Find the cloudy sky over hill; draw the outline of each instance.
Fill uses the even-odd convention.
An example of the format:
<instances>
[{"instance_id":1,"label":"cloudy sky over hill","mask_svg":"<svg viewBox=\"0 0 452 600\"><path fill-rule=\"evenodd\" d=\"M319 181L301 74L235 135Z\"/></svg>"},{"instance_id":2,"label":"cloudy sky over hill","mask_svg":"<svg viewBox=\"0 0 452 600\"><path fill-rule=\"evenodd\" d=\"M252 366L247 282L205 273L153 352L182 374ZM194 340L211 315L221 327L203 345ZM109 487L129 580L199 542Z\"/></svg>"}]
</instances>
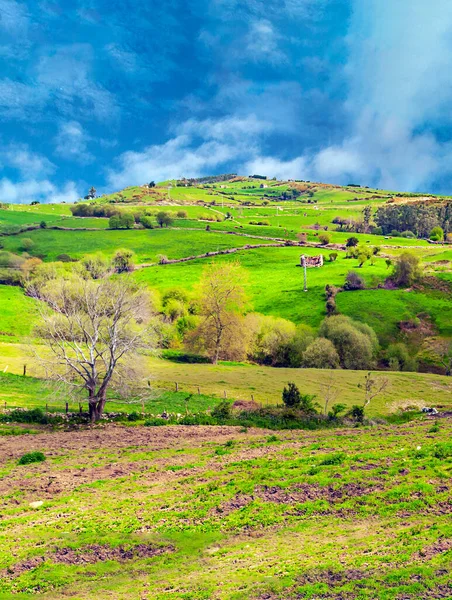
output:
<instances>
[{"instance_id":1,"label":"cloudy sky over hill","mask_svg":"<svg viewBox=\"0 0 452 600\"><path fill-rule=\"evenodd\" d=\"M32 199L75 200L92 184L101 192L164 178L233 171L341 183L353 182L394 189L452 193L452 64L452 6L449 0L233 0L170 0L155 2L89 0L70 2L0 0L0 201L28 201Z\"/></svg>"}]
</instances>

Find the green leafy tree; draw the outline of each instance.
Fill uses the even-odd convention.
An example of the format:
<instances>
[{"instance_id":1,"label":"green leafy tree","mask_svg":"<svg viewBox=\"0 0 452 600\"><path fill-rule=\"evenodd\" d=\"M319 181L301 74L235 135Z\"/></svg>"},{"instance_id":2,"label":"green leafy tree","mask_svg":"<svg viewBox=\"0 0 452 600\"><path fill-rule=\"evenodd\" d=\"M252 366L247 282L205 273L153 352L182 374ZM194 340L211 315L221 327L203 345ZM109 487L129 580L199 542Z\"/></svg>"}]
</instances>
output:
<instances>
[{"instance_id":1,"label":"green leafy tree","mask_svg":"<svg viewBox=\"0 0 452 600\"><path fill-rule=\"evenodd\" d=\"M340 358L339 360L339 355L333 343L329 340L325 338L319 337L312 342L303 353L302 358L302 363L305 368L328 369L335 369L339 368Z\"/></svg>"},{"instance_id":2,"label":"green leafy tree","mask_svg":"<svg viewBox=\"0 0 452 600\"><path fill-rule=\"evenodd\" d=\"M134 270L134 254L131 250L127 249L118 249L114 255L112 260L112 264L117 274L123 273L130 272Z\"/></svg>"},{"instance_id":3,"label":"green leafy tree","mask_svg":"<svg viewBox=\"0 0 452 600\"><path fill-rule=\"evenodd\" d=\"M396 260L392 277L395 284L400 287L409 287L420 280L422 276L422 272L419 258L415 255L409 252L403 252Z\"/></svg>"},{"instance_id":4,"label":"green leafy tree","mask_svg":"<svg viewBox=\"0 0 452 600\"><path fill-rule=\"evenodd\" d=\"M161 211L157 213L156 218L157 222L161 228L170 226L173 222L172 218L168 213L164 211Z\"/></svg>"},{"instance_id":5,"label":"green leafy tree","mask_svg":"<svg viewBox=\"0 0 452 600\"><path fill-rule=\"evenodd\" d=\"M444 231L441 227L437 226L432 229L430 233L430 239L433 241L443 241L444 239Z\"/></svg>"},{"instance_id":6,"label":"green leafy tree","mask_svg":"<svg viewBox=\"0 0 452 600\"><path fill-rule=\"evenodd\" d=\"M341 366L346 369L354 369L358 370L370 368L374 365L376 353L378 349L378 340L376 334L370 327L365 324L354 321L348 317L341 315L328 317L323 321L319 330L319 335L330 340L333 344L339 356Z\"/></svg>"}]
</instances>

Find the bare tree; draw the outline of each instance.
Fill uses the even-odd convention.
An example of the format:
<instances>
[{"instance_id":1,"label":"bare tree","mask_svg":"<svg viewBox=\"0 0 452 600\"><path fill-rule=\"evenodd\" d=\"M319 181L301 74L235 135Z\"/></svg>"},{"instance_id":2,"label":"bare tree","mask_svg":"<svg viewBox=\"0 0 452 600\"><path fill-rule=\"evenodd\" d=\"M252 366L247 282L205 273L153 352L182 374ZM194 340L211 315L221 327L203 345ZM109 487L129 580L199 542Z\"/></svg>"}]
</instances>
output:
<instances>
[{"instance_id":1,"label":"bare tree","mask_svg":"<svg viewBox=\"0 0 452 600\"><path fill-rule=\"evenodd\" d=\"M337 399L339 395L340 391L339 387L336 385L337 377L335 373L331 372L327 375L326 375L320 384L320 388L321 394L324 400L324 415L327 415L328 407L334 403Z\"/></svg>"},{"instance_id":2,"label":"bare tree","mask_svg":"<svg viewBox=\"0 0 452 600\"><path fill-rule=\"evenodd\" d=\"M247 299L243 285L246 275L242 268L236 263L213 264L204 268L200 289L200 305L202 317L200 325L191 335L194 345L203 346L207 352L213 364L217 364L222 352L228 348L232 351L236 350L239 342L245 340L246 335L242 335L243 325L242 315L246 307Z\"/></svg>"},{"instance_id":3,"label":"bare tree","mask_svg":"<svg viewBox=\"0 0 452 600\"><path fill-rule=\"evenodd\" d=\"M452 375L452 342L448 341L441 340L439 343L437 342L433 350L438 360L443 366L445 369L447 377Z\"/></svg>"},{"instance_id":4,"label":"bare tree","mask_svg":"<svg viewBox=\"0 0 452 600\"><path fill-rule=\"evenodd\" d=\"M49 377L69 385L74 389L83 390L88 396L90 418L92 422L99 420L103 413L107 398L107 391L116 381L125 382L133 379L133 366L141 349L155 349L156 341L152 306L149 294L142 288L125 277L114 280L103 279L95 280L74 276L69 279L55 279L38 288L30 288L29 293L39 299L40 323L36 329L37 335L43 340L46 350L39 358Z\"/></svg>"},{"instance_id":5,"label":"bare tree","mask_svg":"<svg viewBox=\"0 0 452 600\"><path fill-rule=\"evenodd\" d=\"M364 390L365 396L364 408L366 408L374 398L384 392L388 388L390 383L388 377L374 377L370 371L366 376L363 383L358 384L358 387Z\"/></svg>"}]
</instances>

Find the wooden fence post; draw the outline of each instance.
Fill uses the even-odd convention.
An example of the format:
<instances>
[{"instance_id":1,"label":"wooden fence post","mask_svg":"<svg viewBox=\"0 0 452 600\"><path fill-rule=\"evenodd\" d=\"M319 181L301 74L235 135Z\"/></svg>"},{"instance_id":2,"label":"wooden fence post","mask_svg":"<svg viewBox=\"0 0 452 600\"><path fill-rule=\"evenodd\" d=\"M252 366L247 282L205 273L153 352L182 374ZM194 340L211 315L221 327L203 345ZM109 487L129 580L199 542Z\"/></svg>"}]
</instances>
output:
<instances>
[{"instance_id":1,"label":"wooden fence post","mask_svg":"<svg viewBox=\"0 0 452 600\"><path fill-rule=\"evenodd\" d=\"M66 402L65 407L65 411L67 415L69 410L68 406L68 402Z\"/></svg>"},{"instance_id":2,"label":"wooden fence post","mask_svg":"<svg viewBox=\"0 0 452 600\"><path fill-rule=\"evenodd\" d=\"M200 395L200 389L198 386L198 395Z\"/></svg>"},{"instance_id":3,"label":"wooden fence post","mask_svg":"<svg viewBox=\"0 0 452 600\"><path fill-rule=\"evenodd\" d=\"M24 364L23 369L23 375L25 378L27 371L27 366L28 365Z\"/></svg>"},{"instance_id":4,"label":"wooden fence post","mask_svg":"<svg viewBox=\"0 0 452 600\"><path fill-rule=\"evenodd\" d=\"M82 405L80 401L79 404L79 413L82 414Z\"/></svg>"},{"instance_id":5,"label":"wooden fence post","mask_svg":"<svg viewBox=\"0 0 452 600\"><path fill-rule=\"evenodd\" d=\"M178 384L176 381L175 386L175 391L178 392Z\"/></svg>"},{"instance_id":6,"label":"wooden fence post","mask_svg":"<svg viewBox=\"0 0 452 600\"><path fill-rule=\"evenodd\" d=\"M227 393L225 389L224 391L224 397L226 400L227 397Z\"/></svg>"}]
</instances>

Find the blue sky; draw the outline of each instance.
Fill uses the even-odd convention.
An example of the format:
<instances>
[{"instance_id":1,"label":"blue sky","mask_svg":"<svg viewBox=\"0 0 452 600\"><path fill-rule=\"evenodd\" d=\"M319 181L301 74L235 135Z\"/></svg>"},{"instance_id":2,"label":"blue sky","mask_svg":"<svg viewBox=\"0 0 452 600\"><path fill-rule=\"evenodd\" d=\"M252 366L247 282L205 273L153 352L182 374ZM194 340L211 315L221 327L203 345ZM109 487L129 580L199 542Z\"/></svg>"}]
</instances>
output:
<instances>
[{"instance_id":1,"label":"blue sky","mask_svg":"<svg viewBox=\"0 0 452 600\"><path fill-rule=\"evenodd\" d=\"M452 4L447 0L175 0L139 2L135 0L32 1L0 0L0 201L17 202L75 200L93 184L100 194L149 181L226 172L253 173L347 184L351 182L393 189L452 194Z\"/></svg>"}]
</instances>

